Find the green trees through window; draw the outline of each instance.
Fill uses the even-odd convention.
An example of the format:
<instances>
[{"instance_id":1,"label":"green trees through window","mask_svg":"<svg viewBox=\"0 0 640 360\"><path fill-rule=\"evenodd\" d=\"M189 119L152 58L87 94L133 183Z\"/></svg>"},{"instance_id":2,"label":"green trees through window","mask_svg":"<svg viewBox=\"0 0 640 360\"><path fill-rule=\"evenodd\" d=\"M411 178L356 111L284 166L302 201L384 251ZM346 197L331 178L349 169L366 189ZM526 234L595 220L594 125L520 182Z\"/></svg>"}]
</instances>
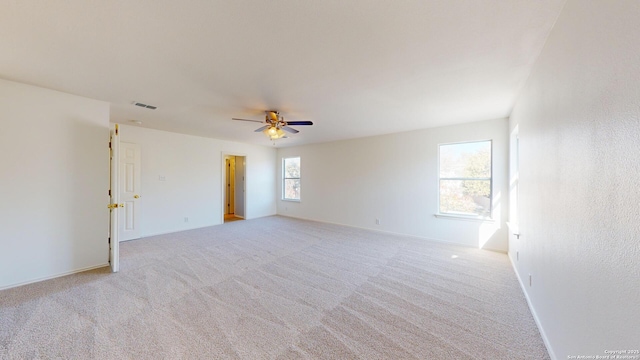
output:
<instances>
[{"instance_id":1,"label":"green trees through window","mask_svg":"<svg viewBox=\"0 0 640 360\"><path fill-rule=\"evenodd\" d=\"M440 145L439 152L439 213L491 217L492 164L491 160L492 150L492 141L485 141Z\"/></svg>"},{"instance_id":2,"label":"green trees through window","mask_svg":"<svg viewBox=\"0 0 640 360\"><path fill-rule=\"evenodd\" d=\"M283 158L283 199L288 200L300 200L300 157L296 157L292 158Z\"/></svg>"}]
</instances>

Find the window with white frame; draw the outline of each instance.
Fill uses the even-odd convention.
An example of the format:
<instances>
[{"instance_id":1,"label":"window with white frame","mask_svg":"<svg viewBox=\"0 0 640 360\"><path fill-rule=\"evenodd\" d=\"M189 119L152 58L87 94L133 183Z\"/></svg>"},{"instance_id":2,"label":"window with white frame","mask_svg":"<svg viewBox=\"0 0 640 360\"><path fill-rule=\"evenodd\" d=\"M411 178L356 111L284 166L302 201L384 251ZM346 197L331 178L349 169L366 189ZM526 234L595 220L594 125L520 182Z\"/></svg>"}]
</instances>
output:
<instances>
[{"instance_id":1,"label":"window with white frame","mask_svg":"<svg viewBox=\"0 0 640 360\"><path fill-rule=\"evenodd\" d=\"M444 214L481 217L491 217L492 204L492 140L449 144L439 145L439 213Z\"/></svg>"},{"instance_id":2,"label":"window with white frame","mask_svg":"<svg viewBox=\"0 0 640 360\"><path fill-rule=\"evenodd\" d=\"M283 158L283 200L300 200L300 157L293 157L289 158Z\"/></svg>"}]
</instances>

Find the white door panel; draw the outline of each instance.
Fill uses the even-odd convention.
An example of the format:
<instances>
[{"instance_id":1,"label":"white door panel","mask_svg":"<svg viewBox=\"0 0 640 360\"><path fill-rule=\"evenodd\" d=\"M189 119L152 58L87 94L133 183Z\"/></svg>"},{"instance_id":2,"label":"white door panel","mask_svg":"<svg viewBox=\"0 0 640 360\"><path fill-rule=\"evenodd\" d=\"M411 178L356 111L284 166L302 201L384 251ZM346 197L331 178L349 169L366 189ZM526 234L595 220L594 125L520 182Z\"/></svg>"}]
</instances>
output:
<instances>
[{"instance_id":1,"label":"white door panel","mask_svg":"<svg viewBox=\"0 0 640 360\"><path fill-rule=\"evenodd\" d=\"M245 156L236 156L235 167L235 183L234 212L237 217L245 218L244 198L245 194Z\"/></svg>"},{"instance_id":2,"label":"white door panel","mask_svg":"<svg viewBox=\"0 0 640 360\"><path fill-rule=\"evenodd\" d=\"M140 238L140 210L141 200L140 177L140 164L141 160L139 144L120 142L120 202L124 204L124 208L120 209L119 224L119 230L120 241L135 239Z\"/></svg>"}]
</instances>

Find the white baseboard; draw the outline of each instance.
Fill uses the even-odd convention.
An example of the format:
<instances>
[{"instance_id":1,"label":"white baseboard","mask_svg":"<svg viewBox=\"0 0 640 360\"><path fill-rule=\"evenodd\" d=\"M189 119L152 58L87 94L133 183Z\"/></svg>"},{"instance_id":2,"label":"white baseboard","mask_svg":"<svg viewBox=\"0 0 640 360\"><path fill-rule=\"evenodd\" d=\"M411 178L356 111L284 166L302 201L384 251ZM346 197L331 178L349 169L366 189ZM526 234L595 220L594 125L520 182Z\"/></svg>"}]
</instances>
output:
<instances>
[{"instance_id":1,"label":"white baseboard","mask_svg":"<svg viewBox=\"0 0 640 360\"><path fill-rule=\"evenodd\" d=\"M276 214L276 216L280 216L290 218L316 222L321 223L336 225L359 229L399 236L404 236L418 239L432 241L452 245L465 247L470 248L478 249L479 248L468 244L454 242L440 239L432 238L410 234L389 231L372 228L361 227L352 225L319 220L306 218L287 215L280 214ZM501 249L497 249L486 247L481 249L486 250L502 253L506 255L507 251Z\"/></svg>"},{"instance_id":2,"label":"white baseboard","mask_svg":"<svg viewBox=\"0 0 640 360\"><path fill-rule=\"evenodd\" d=\"M91 270L110 266L108 262L105 264L91 266L70 271L48 276L43 277L30 280L24 282L16 283L0 287L0 291L16 287L18 287L47 280L82 272Z\"/></svg>"},{"instance_id":3,"label":"white baseboard","mask_svg":"<svg viewBox=\"0 0 640 360\"><path fill-rule=\"evenodd\" d=\"M123 242L141 239L148 237L163 235L181 232L183 231L187 231L199 229L215 226L222 225L225 223L223 221L222 223L218 223L188 228L160 232L145 234L138 238L135 239L120 241ZM274 216L278 214L270 214L272 215L267 215L256 217L250 218L246 218L242 217L242 219L247 220L257 219L263 217Z\"/></svg>"},{"instance_id":4,"label":"white baseboard","mask_svg":"<svg viewBox=\"0 0 640 360\"><path fill-rule=\"evenodd\" d=\"M170 234L186 231L194 230L209 227L220 225L222 225L222 223L214 223L216 224L211 224L200 226L189 228L179 229L153 233L145 234L140 237L136 239L130 239L132 240L136 240L145 238L155 236ZM131 240L127 240L125 241L129 241Z\"/></svg>"},{"instance_id":5,"label":"white baseboard","mask_svg":"<svg viewBox=\"0 0 640 360\"><path fill-rule=\"evenodd\" d=\"M545 346L549 355L552 360L559 360L555 354L552 348L549 340L539 319L527 292L525 285L522 280L520 275L518 272L512 257L508 254L509 259L517 279L520 285L528 305L528 306L540 333Z\"/></svg>"}]
</instances>

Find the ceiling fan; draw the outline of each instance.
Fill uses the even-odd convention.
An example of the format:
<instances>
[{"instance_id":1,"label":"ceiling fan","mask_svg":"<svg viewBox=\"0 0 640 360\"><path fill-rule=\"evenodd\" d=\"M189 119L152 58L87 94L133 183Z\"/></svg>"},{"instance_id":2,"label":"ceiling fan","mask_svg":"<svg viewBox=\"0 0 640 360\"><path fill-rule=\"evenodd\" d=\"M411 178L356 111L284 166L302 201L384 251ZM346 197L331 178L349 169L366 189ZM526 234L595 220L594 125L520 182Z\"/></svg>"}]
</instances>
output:
<instances>
[{"instance_id":1,"label":"ceiling fan","mask_svg":"<svg viewBox=\"0 0 640 360\"><path fill-rule=\"evenodd\" d=\"M313 125L313 122L309 121L285 121L278 111L274 110L265 110L265 121L235 118L231 120L265 123L266 125L255 130L255 132L263 132L270 140L274 140L286 137L286 132L294 134L300 132L288 125Z\"/></svg>"}]
</instances>

